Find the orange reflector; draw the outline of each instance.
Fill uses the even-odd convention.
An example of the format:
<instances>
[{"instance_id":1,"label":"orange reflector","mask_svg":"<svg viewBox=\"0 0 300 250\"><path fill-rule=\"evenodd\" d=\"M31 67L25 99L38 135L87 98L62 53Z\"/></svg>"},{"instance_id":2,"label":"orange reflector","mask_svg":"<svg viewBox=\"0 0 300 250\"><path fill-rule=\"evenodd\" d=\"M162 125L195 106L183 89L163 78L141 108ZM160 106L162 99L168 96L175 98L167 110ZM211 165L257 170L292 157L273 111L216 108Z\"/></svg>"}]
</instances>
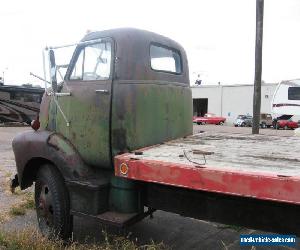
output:
<instances>
[{"instance_id":1,"label":"orange reflector","mask_svg":"<svg viewBox=\"0 0 300 250\"><path fill-rule=\"evenodd\" d=\"M123 175L127 175L129 169L126 163L122 163L120 166L120 173Z\"/></svg>"}]
</instances>

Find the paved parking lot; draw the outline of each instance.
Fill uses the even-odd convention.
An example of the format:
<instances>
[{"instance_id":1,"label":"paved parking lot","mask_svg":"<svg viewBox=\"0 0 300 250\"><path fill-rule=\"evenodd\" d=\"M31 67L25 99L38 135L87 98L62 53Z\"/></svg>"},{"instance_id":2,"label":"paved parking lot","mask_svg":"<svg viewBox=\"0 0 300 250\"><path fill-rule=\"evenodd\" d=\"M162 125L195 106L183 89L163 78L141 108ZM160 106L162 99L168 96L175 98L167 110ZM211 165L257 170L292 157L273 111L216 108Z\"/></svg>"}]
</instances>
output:
<instances>
[{"instance_id":1,"label":"paved parking lot","mask_svg":"<svg viewBox=\"0 0 300 250\"><path fill-rule=\"evenodd\" d=\"M126 233L130 232L133 239L137 238L140 243L147 243L151 240L158 242L162 241L172 249L240 249L239 242L239 234L260 233L254 230L196 220L161 211L157 211L152 219L147 218L128 229ZM15 166L13 154L11 147L11 141L16 133L27 130L29 128L8 128L0 127L0 209L1 213L6 213L11 205L21 199L22 195L16 196L10 194L7 189L7 185L8 176L15 172ZM103 228L113 233L119 233L113 228L107 228L91 219L87 219L75 218L74 228L74 236L75 240L84 241L88 236L90 239L101 240L101 234ZM0 229L10 230L19 229L26 227L36 227L37 225L34 211L28 211L25 216L10 217L6 222L0 224ZM216 131L232 133L251 133L251 128L238 128L226 126L204 125L194 125L194 132L205 131ZM293 135L293 131L277 131L270 129L262 130L262 132L272 135L289 136ZM248 247L244 249L271 249L267 247L255 248ZM292 249L284 247L271 248L274 249Z\"/></svg>"},{"instance_id":2,"label":"paved parking lot","mask_svg":"<svg viewBox=\"0 0 300 250\"><path fill-rule=\"evenodd\" d=\"M21 198L15 195L11 195L8 183L10 178L16 171L14 157L11 145L12 138L18 133L22 132L29 129L28 127L0 127L0 214L6 213L12 205L16 203Z\"/></svg>"},{"instance_id":3,"label":"paved parking lot","mask_svg":"<svg viewBox=\"0 0 300 250\"><path fill-rule=\"evenodd\" d=\"M251 134L252 132L252 128L250 127L235 127L232 125L194 125L194 133L197 133L201 131L218 132L236 134L234 133L243 134ZM287 130L279 129L281 130L276 130L272 128L268 128L264 129L260 129L260 134L276 136L294 136L295 132L295 130Z\"/></svg>"}]
</instances>

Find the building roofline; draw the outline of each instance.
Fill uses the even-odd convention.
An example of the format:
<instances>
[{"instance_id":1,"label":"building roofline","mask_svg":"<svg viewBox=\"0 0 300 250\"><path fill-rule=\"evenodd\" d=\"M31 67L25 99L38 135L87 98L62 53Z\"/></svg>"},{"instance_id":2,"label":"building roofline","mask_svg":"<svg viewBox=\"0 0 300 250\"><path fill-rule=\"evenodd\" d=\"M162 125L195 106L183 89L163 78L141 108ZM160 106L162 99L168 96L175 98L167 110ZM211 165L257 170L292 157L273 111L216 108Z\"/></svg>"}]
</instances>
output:
<instances>
[{"instance_id":1,"label":"building roofline","mask_svg":"<svg viewBox=\"0 0 300 250\"><path fill-rule=\"evenodd\" d=\"M253 88L254 84L237 84L221 85L215 84L213 85L192 85L189 87L194 88L205 88L222 87L247 87L252 86ZM279 84L277 83L265 83L260 86L276 86Z\"/></svg>"}]
</instances>

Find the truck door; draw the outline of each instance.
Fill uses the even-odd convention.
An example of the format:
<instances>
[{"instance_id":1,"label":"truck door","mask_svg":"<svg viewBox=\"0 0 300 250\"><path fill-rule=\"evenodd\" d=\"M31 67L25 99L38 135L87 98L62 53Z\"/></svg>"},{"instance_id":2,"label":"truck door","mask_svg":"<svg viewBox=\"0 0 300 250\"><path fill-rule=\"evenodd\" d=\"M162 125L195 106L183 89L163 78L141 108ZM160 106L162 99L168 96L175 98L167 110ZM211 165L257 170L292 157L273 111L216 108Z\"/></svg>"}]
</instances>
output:
<instances>
[{"instance_id":1,"label":"truck door","mask_svg":"<svg viewBox=\"0 0 300 250\"><path fill-rule=\"evenodd\" d=\"M111 99L113 54L113 41L110 39L103 39L96 42L83 45L79 45L76 49L69 66L61 92L70 92L71 96L60 96L58 101L65 116L64 118L62 112L57 112L56 130L67 138L75 147L85 162L88 164L100 167L111 167L110 146L110 119ZM68 120L69 124L65 121Z\"/></svg>"}]
</instances>

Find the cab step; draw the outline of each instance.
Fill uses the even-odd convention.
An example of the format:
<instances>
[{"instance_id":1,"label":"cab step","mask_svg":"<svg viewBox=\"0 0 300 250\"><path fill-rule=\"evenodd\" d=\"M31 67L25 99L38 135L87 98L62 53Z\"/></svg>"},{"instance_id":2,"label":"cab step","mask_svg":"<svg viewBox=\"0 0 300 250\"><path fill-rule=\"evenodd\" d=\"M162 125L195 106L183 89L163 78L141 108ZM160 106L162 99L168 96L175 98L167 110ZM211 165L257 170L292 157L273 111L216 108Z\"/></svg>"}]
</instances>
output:
<instances>
[{"instance_id":1,"label":"cab step","mask_svg":"<svg viewBox=\"0 0 300 250\"><path fill-rule=\"evenodd\" d=\"M142 213L122 213L113 211L109 211L96 215L91 215L80 212L75 211L71 211L71 214L76 216L93 218L102 223L122 228L129 226L139 221L148 216L152 216L152 213L156 210L151 208L146 211Z\"/></svg>"}]
</instances>

